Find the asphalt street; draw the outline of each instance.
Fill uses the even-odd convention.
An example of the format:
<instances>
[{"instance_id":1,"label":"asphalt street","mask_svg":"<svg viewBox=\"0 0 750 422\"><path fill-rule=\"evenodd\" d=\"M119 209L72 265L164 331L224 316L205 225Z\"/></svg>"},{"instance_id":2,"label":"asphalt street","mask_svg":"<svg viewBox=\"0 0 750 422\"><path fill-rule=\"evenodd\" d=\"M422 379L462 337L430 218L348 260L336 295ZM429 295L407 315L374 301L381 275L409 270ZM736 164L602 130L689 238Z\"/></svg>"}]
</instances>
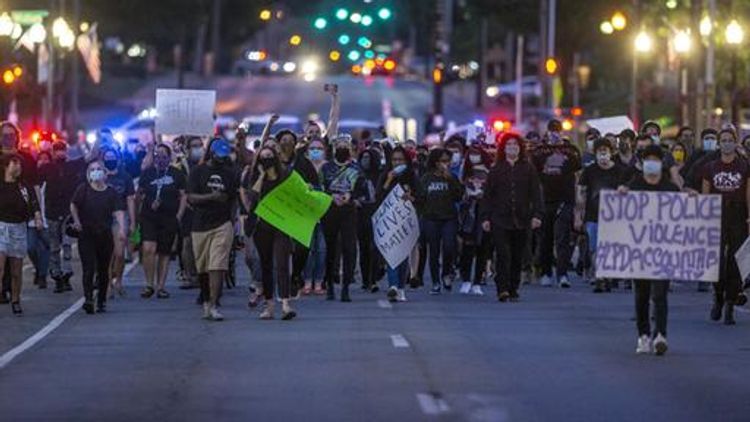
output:
<instances>
[{"instance_id":1,"label":"asphalt street","mask_svg":"<svg viewBox=\"0 0 750 422\"><path fill-rule=\"evenodd\" d=\"M136 266L127 278L128 296L111 302L107 313L90 316L76 310L60 326L0 369L0 407L5 421L106 421L295 420L324 421L442 420L475 421L711 421L746 421L749 412L747 359L750 355L750 317L740 311L736 328L711 323L707 317L710 295L695 292L693 286L676 286L670 297L669 353L663 357L634 355L636 336L631 293L624 290L597 296L579 281L569 290L531 286L523 289L521 303L501 305L493 296L469 297L454 293L431 297L423 290L408 293L410 303L389 305L382 294L355 293L353 303L329 302L320 297L306 297L294 303L300 317L292 322L262 321L246 305L247 271L241 270L241 287L224 292L223 306L226 322L202 321L200 308L194 304L196 291L180 291L171 280L172 298L143 300L137 295L143 283L142 269ZM0 324L3 328L0 359L79 299L80 283L76 280L75 293L58 295L26 285L24 317L14 317L7 306L0 307Z\"/></svg>"}]
</instances>

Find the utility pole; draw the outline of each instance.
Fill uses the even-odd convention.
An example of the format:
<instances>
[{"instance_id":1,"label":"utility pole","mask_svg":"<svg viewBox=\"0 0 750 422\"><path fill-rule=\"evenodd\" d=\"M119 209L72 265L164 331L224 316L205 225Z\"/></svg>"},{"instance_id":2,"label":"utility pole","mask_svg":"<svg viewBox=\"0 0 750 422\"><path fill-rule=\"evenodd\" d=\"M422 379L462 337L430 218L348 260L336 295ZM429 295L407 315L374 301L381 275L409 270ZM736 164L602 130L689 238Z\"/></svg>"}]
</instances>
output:
<instances>
[{"instance_id":1,"label":"utility pole","mask_svg":"<svg viewBox=\"0 0 750 422\"><path fill-rule=\"evenodd\" d=\"M56 0L49 0L49 15L47 18L47 24L46 33L47 31L46 45L48 53L47 68L46 93L46 97L43 104L43 123L46 130L51 130L54 122L54 89L55 75L54 71L55 67L55 61L54 38L52 34L53 20L52 16L55 16L56 4Z\"/></svg>"},{"instance_id":2,"label":"utility pole","mask_svg":"<svg viewBox=\"0 0 750 422\"><path fill-rule=\"evenodd\" d=\"M704 103L705 117L704 124L709 128L712 124L711 117L713 114L715 98L715 42L713 36L709 36L705 60L706 60L705 69L705 96ZM716 14L716 0L708 0L708 16L711 22L715 22Z\"/></svg>"},{"instance_id":3,"label":"utility pole","mask_svg":"<svg viewBox=\"0 0 750 422\"><path fill-rule=\"evenodd\" d=\"M479 70L477 79L476 90L475 106L480 109L483 106L484 90L486 86L487 64L487 52L488 22L486 17L482 17L480 22L479 45Z\"/></svg>"},{"instance_id":4,"label":"utility pole","mask_svg":"<svg viewBox=\"0 0 750 422\"><path fill-rule=\"evenodd\" d=\"M630 110L630 118L633 123L635 129L638 131L640 124L639 97L638 94L639 87L638 80L638 65L639 53L636 49L634 44L631 48L632 60L631 83ZM639 28L640 24L640 5L639 0L633 0L633 15L631 18L632 24L634 28Z\"/></svg>"},{"instance_id":5,"label":"utility pole","mask_svg":"<svg viewBox=\"0 0 750 422\"><path fill-rule=\"evenodd\" d=\"M443 78L445 63L445 56L448 52L448 46L446 34L447 30L445 20L446 12L451 0L437 0L436 5L434 43L434 50L435 62L433 70L433 125L441 128L443 124L437 124L443 122Z\"/></svg>"},{"instance_id":6,"label":"utility pole","mask_svg":"<svg viewBox=\"0 0 750 422\"><path fill-rule=\"evenodd\" d=\"M701 133L703 126L701 116L703 113L702 106L702 101L704 86L700 76L701 72L702 58L705 53L700 33L700 25L702 6L703 1L691 1L691 35L693 43L696 47L695 52L690 61L691 66L688 75L689 80L688 90L689 94L688 98L689 104L689 121L696 133Z\"/></svg>"},{"instance_id":7,"label":"utility pole","mask_svg":"<svg viewBox=\"0 0 750 422\"><path fill-rule=\"evenodd\" d=\"M556 28L557 0L549 0L548 19L548 29L547 33L548 37L547 46L547 58L555 58L556 50L555 52ZM555 103L554 98L554 75L548 75L548 87L549 91L548 102L548 106L550 109L554 107Z\"/></svg>"},{"instance_id":8,"label":"utility pole","mask_svg":"<svg viewBox=\"0 0 750 422\"><path fill-rule=\"evenodd\" d=\"M515 91L515 125L520 126L522 122L522 103L523 99L522 84L523 73L524 51L524 39L523 35L517 35L516 52L515 75L516 80L515 82L516 86Z\"/></svg>"},{"instance_id":9,"label":"utility pole","mask_svg":"<svg viewBox=\"0 0 750 422\"><path fill-rule=\"evenodd\" d=\"M80 68L79 64L80 58L77 46L74 46L71 59L71 80L70 103L70 114L68 127L69 129L69 142L75 141L75 132L78 128L79 116L79 100L80 82L79 77ZM73 0L73 20L72 24L74 33L78 33L78 28L80 27L81 11L81 5L80 0Z\"/></svg>"}]
</instances>

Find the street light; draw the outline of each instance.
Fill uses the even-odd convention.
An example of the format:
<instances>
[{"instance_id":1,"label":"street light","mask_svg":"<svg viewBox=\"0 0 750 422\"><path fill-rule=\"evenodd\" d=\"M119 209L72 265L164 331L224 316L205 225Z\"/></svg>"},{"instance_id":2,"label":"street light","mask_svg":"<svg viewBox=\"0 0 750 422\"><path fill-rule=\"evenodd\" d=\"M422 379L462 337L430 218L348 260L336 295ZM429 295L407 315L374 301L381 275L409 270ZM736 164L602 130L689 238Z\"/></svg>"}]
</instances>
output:
<instances>
[{"instance_id":1,"label":"street light","mask_svg":"<svg viewBox=\"0 0 750 422\"><path fill-rule=\"evenodd\" d=\"M350 16L350 20L352 23L359 24L362 20L362 15L359 13L352 13Z\"/></svg>"},{"instance_id":2,"label":"street light","mask_svg":"<svg viewBox=\"0 0 750 422\"><path fill-rule=\"evenodd\" d=\"M639 127L639 118L638 89L638 55L649 53L653 47L653 39L648 33L643 30L641 30L636 36L633 42L633 48L634 48L632 64L631 81L630 112L630 117L636 127Z\"/></svg>"},{"instance_id":3,"label":"street light","mask_svg":"<svg viewBox=\"0 0 750 422\"><path fill-rule=\"evenodd\" d=\"M349 11L348 10L344 8L341 8L337 10L335 15L338 20L343 20L347 19L349 15Z\"/></svg>"},{"instance_id":4,"label":"street light","mask_svg":"<svg viewBox=\"0 0 750 422\"><path fill-rule=\"evenodd\" d=\"M262 21L267 21L271 19L272 15L271 11L267 9L261 10L259 17Z\"/></svg>"},{"instance_id":5,"label":"street light","mask_svg":"<svg viewBox=\"0 0 750 422\"><path fill-rule=\"evenodd\" d=\"M600 30L603 34L608 35L612 34L613 33L615 29L613 25L610 21L603 21L600 25Z\"/></svg>"},{"instance_id":6,"label":"street light","mask_svg":"<svg viewBox=\"0 0 750 422\"><path fill-rule=\"evenodd\" d=\"M653 41L651 37L647 32L641 31L636 37L634 41L634 47L636 52L641 53L646 53L650 52L653 46Z\"/></svg>"},{"instance_id":7,"label":"street light","mask_svg":"<svg viewBox=\"0 0 750 422\"><path fill-rule=\"evenodd\" d=\"M678 30L673 39L673 47L678 56L677 64L678 70L678 85L680 112L680 125L686 125L689 120L689 113L687 101L688 97L688 71L683 58L689 54L692 47L692 38L689 30Z\"/></svg>"},{"instance_id":8,"label":"street light","mask_svg":"<svg viewBox=\"0 0 750 422\"><path fill-rule=\"evenodd\" d=\"M0 15L0 36L9 36L12 34L15 27L15 24L7 12Z\"/></svg>"},{"instance_id":9,"label":"street light","mask_svg":"<svg viewBox=\"0 0 750 422\"><path fill-rule=\"evenodd\" d=\"M678 30L675 35L673 41L673 46L676 53L684 55L690 52L692 46L692 42L689 30Z\"/></svg>"},{"instance_id":10,"label":"street light","mask_svg":"<svg viewBox=\"0 0 750 422\"><path fill-rule=\"evenodd\" d=\"M289 40L289 44L293 46L297 46L301 44L302 40L301 36L296 34L294 35L292 35Z\"/></svg>"},{"instance_id":11,"label":"street light","mask_svg":"<svg viewBox=\"0 0 750 422\"><path fill-rule=\"evenodd\" d=\"M363 26L367 27L373 24L373 19L372 17L368 15L364 15L362 18L361 23Z\"/></svg>"},{"instance_id":12,"label":"street light","mask_svg":"<svg viewBox=\"0 0 750 422\"><path fill-rule=\"evenodd\" d=\"M735 18L727 25L725 32L725 37L728 44L734 45L738 45L742 43L744 39L744 30Z\"/></svg>"},{"instance_id":13,"label":"street light","mask_svg":"<svg viewBox=\"0 0 750 422\"><path fill-rule=\"evenodd\" d=\"M614 29L618 31L624 30L626 28L627 24L627 20L625 16L622 12L618 11L616 12L615 12L611 19L611 24L613 28Z\"/></svg>"},{"instance_id":14,"label":"street light","mask_svg":"<svg viewBox=\"0 0 750 422\"><path fill-rule=\"evenodd\" d=\"M36 44L40 44L45 41L47 36L47 32L43 24L39 23L35 23L29 28L28 32L29 40Z\"/></svg>"},{"instance_id":15,"label":"street light","mask_svg":"<svg viewBox=\"0 0 750 422\"><path fill-rule=\"evenodd\" d=\"M744 39L744 30L735 18L727 26L725 30L725 35L726 41L731 47L731 115L732 123L736 126L738 125L739 117L739 108L737 90L737 79L738 67L737 52Z\"/></svg>"},{"instance_id":16,"label":"street light","mask_svg":"<svg viewBox=\"0 0 750 422\"><path fill-rule=\"evenodd\" d=\"M322 17L318 17L314 22L314 27L319 30L321 30L325 29L327 25L327 21L326 19Z\"/></svg>"},{"instance_id":17,"label":"street light","mask_svg":"<svg viewBox=\"0 0 750 422\"><path fill-rule=\"evenodd\" d=\"M699 24L699 31L701 35L701 36L706 37L710 36L713 30L713 24L709 15L704 15Z\"/></svg>"}]
</instances>

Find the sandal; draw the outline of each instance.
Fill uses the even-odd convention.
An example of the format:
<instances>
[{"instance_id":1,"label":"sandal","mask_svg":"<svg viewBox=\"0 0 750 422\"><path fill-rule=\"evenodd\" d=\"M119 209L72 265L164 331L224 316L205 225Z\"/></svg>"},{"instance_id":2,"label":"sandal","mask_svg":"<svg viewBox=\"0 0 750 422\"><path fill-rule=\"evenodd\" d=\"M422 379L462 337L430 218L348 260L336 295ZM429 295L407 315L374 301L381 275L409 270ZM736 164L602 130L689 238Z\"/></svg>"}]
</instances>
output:
<instances>
[{"instance_id":1,"label":"sandal","mask_svg":"<svg viewBox=\"0 0 750 422\"><path fill-rule=\"evenodd\" d=\"M141 293L141 297L145 299L147 299L151 297L155 292L154 288L149 286L150 287L145 287Z\"/></svg>"},{"instance_id":2,"label":"sandal","mask_svg":"<svg viewBox=\"0 0 750 422\"><path fill-rule=\"evenodd\" d=\"M161 299L165 299L170 297L170 295L166 290L162 289L160 289L157 293L157 298Z\"/></svg>"}]
</instances>

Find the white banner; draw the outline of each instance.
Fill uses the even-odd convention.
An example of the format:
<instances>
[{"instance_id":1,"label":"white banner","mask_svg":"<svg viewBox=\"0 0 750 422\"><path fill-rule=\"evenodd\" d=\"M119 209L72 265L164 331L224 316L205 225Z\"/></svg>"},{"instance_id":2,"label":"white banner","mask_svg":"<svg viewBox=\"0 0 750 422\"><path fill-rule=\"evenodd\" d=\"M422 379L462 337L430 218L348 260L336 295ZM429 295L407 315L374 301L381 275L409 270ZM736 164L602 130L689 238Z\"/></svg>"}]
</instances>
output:
<instances>
[{"instance_id":1,"label":"white banner","mask_svg":"<svg viewBox=\"0 0 750 422\"><path fill-rule=\"evenodd\" d=\"M404 192L401 186L397 185L388 195L372 217L375 244L390 267L395 268L407 259L418 240L420 231L417 213L411 202L402 199Z\"/></svg>"},{"instance_id":2,"label":"white banner","mask_svg":"<svg viewBox=\"0 0 750 422\"><path fill-rule=\"evenodd\" d=\"M721 195L691 195L675 192L652 192L632 191L627 194L621 194L616 191L601 191L596 258L596 278L675 280L717 282L719 277L721 237Z\"/></svg>"},{"instance_id":3,"label":"white banner","mask_svg":"<svg viewBox=\"0 0 750 422\"><path fill-rule=\"evenodd\" d=\"M589 127L597 129L601 134L603 136L609 133L617 135L622 131L626 129L634 130L634 125L628 116L615 116L613 117L607 117L587 120L586 123Z\"/></svg>"},{"instance_id":4,"label":"white banner","mask_svg":"<svg viewBox=\"0 0 750 422\"><path fill-rule=\"evenodd\" d=\"M168 89L156 89L156 108L157 112L155 130L157 134L208 136L212 135L214 131L214 113L216 98L216 92L211 90L190 90Z\"/></svg>"},{"instance_id":5,"label":"white banner","mask_svg":"<svg viewBox=\"0 0 750 422\"><path fill-rule=\"evenodd\" d=\"M750 237L748 237L741 247L737 251L735 254L735 260L743 282L747 280L750 275Z\"/></svg>"}]
</instances>

